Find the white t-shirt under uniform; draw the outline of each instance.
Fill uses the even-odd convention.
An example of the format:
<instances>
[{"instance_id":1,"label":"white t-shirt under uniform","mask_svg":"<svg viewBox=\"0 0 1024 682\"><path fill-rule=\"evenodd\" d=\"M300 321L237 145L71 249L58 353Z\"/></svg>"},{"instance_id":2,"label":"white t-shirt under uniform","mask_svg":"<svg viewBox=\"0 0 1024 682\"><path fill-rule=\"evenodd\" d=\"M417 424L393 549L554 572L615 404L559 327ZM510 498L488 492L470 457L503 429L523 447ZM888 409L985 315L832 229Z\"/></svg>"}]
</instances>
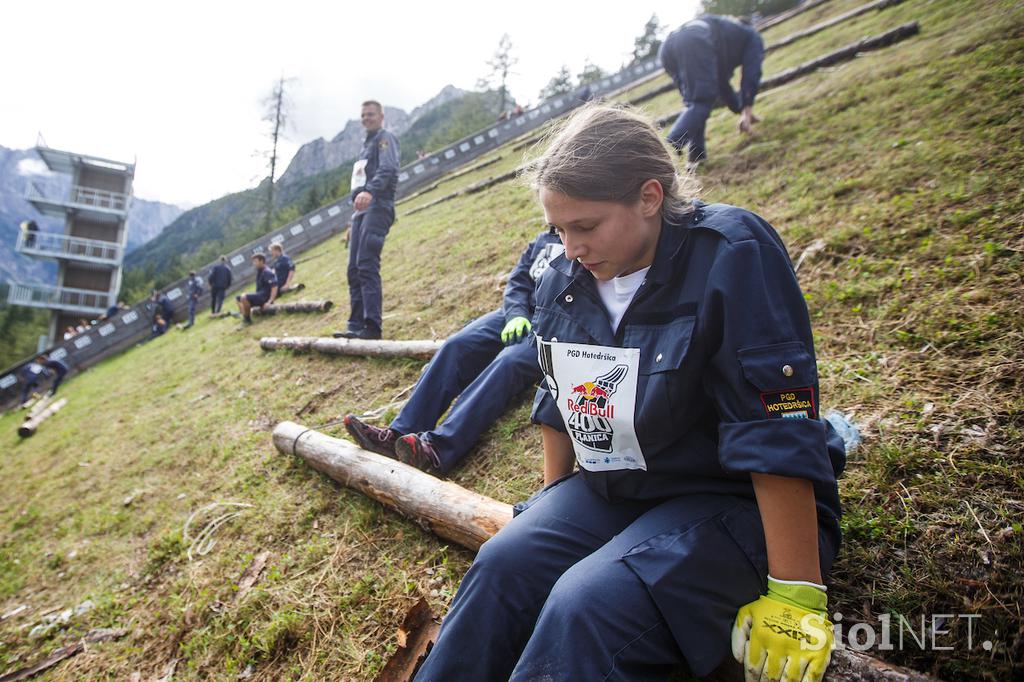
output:
<instances>
[{"instance_id":1,"label":"white t-shirt under uniform","mask_svg":"<svg viewBox=\"0 0 1024 682\"><path fill-rule=\"evenodd\" d=\"M613 333L617 332L618 327L625 312L640 286L643 282L650 267L649 266L627 275L613 278L607 281L596 280L599 295L608 313Z\"/></svg>"}]
</instances>

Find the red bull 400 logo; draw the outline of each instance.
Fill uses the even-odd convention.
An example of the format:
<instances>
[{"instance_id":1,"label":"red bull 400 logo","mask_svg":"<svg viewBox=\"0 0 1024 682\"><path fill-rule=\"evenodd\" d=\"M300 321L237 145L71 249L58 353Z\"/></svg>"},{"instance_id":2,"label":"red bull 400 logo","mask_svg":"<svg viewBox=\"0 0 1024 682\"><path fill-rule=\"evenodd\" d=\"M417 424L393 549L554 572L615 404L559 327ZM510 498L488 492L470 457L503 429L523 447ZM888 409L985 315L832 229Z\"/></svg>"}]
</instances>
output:
<instances>
[{"instance_id":1,"label":"red bull 400 logo","mask_svg":"<svg viewBox=\"0 0 1024 682\"><path fill-rule=\"evenodd\" d=\"M570 416L567 422L570 434L575 441L586 448L603 453L611 453L614 430L611 421L614 417L615 406L611 401L611 397L628 372L627 365L617 365L612 370L593 381L587 381L573 387L566 399Z\"/></svg>"}]
</instances>

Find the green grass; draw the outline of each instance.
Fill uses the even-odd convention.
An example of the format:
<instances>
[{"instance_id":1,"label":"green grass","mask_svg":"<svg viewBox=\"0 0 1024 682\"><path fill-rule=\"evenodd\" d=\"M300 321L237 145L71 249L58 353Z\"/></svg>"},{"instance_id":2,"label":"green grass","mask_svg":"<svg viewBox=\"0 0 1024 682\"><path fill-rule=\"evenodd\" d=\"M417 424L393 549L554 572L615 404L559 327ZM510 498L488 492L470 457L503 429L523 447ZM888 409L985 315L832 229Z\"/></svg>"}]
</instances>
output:
<instances>
[{"instance_id":1,"label":"green grass","mask_svg":"<svg viewBox=\"0 0 1024 682\"><path fill-rule=\"evenodd\" d=\"M949 623L954 651L892 651L883 656L950 679L1006 680L1020 673L1024 548L1021 525L1024 491L1019 457L1023 445L1024 310L1019 295L1024 264L1024 198L1019 181L1024 152L1019 104L1024 94L1024 10L1015 2L912 1L840 26L770 55L766 74L911 19L920 20L923 32L909 41L763 94L756 108L764 120L751 140L735 135L735 116L718 110L707 129L711 159L700 169L707 199L751 207L778 227L795 258L818 238L827 246L802 264L799 274L813 316L825 406L852 412L864 428L865 444L852 454L841 484L847 539L830 581L831 604L848 626L887 614L978 613L968 651L964 620ZM241 332L231 320L206 320L106 361L66 384L67 406L30 440L17 441L17 414L0 418L0 614L23 604L30 608L0 624L0 670L20 667L93 627L131 627L131 636L93 647L42 676L46 679L125 679L136 669L151 678L176 658L181 679L233 679L250 664L261 679L371 679L394 649L396 627L420 594L444 611L472 557L362 496L342 488L271 446L269 429L285 418L316 426L350 412L385 406L417 378L422 362L261 353L255 340L261 335L324 334L342 327L347 316L344 248L336 238L304 255L298 271L310 298L329 297L339 304L329 314L268 318ZM530 191L513 181L407 216L418 205L519 165L523 154L504 148L500 162L448 182L404 204L384 250L385 328L391 338L444 337L501 302L501 278L542 223ZM541 483L539 436L528 423L528 395L523 395L452 477L457 483L509 503L524 498ZM189 562L183 527L190 513L216 501L252 504L219 529L212 551ZM70 608L88 599L97 607L37 642L27 634L50 608ZM768 33L769 41L861 3L835 0ZM237 599L237 583L254 555L266 550L271 556L253 591ZM667 93L644 106L657 117L679 108L678 94Z\"/></svg>"}]
</instances>

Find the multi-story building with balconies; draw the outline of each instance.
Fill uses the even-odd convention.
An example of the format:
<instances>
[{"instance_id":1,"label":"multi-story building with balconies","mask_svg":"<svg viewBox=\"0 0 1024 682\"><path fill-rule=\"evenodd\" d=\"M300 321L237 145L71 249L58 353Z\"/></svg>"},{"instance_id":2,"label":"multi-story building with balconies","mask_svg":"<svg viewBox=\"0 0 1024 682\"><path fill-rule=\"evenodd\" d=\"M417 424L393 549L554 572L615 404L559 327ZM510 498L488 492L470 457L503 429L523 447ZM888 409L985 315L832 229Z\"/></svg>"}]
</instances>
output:
<instances>
[{"instance_id":1,"label":"multi-story building with balconies","mask_svg":"<svg viewBox=\"0 0 1024 682\"><path fill-rule=\"evenodd\" d=\"M16 247L17 251L30 256L55 260L59 266L56 284L11 283L8 298L9 303L53 310L49 332L50 343L58 341L67 326L77 326L82 319L94 320L115 304L121 281L135 165L39 146L35 149L50 170L71 175L70 189L63 196L50 196L33 185L26 198L44 215L65 218L63 234L21 230Z\"/></svg>"}]
</instances>

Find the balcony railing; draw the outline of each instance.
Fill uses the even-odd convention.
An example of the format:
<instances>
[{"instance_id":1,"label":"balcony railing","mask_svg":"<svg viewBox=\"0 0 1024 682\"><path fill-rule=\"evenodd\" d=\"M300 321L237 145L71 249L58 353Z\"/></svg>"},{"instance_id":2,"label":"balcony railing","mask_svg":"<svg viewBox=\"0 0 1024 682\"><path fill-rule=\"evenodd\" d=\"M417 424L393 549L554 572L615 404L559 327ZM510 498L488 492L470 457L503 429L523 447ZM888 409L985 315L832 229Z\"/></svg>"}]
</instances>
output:
<instances>
[{"instance_id":1,"label":"balcony railing","mask_svg":"<svg viewBox=\"0 0 1024 682\"><path fill-rule=\"evenodd\" d=\"M15 305L70 311L88 314L104 312L110 306L110 296L108 292L67 287L58 287L45 285L12 283L9 288L8 303Z\"/></svg>"},{"instance_id":2,"label":"balcony railing","mask_svg":"<svg viewBox=\"0 0 1024 682\"><path fill-rule=\"evenodd\" d=\"M50 205L89 210L97 210L107 213L126 214L130 204L131 195L81 186L72 186L66 197L60 198L47 196L36 184L32 183L26 198L32 203L39 202Z\"/></svg>"},{"instance_id":3,"label":"balcony railing","mask_svg":"<svg viewBox=\"0 0 1024 682\"><path fill-rule=\"evenodd\" d=\"M115 266L121 263L123 252L122 246L114 242L84 238L64 234L22 230L19 234L16 245L16 250L27 255L78 260Z\"/></svg>"}]
</instances>

